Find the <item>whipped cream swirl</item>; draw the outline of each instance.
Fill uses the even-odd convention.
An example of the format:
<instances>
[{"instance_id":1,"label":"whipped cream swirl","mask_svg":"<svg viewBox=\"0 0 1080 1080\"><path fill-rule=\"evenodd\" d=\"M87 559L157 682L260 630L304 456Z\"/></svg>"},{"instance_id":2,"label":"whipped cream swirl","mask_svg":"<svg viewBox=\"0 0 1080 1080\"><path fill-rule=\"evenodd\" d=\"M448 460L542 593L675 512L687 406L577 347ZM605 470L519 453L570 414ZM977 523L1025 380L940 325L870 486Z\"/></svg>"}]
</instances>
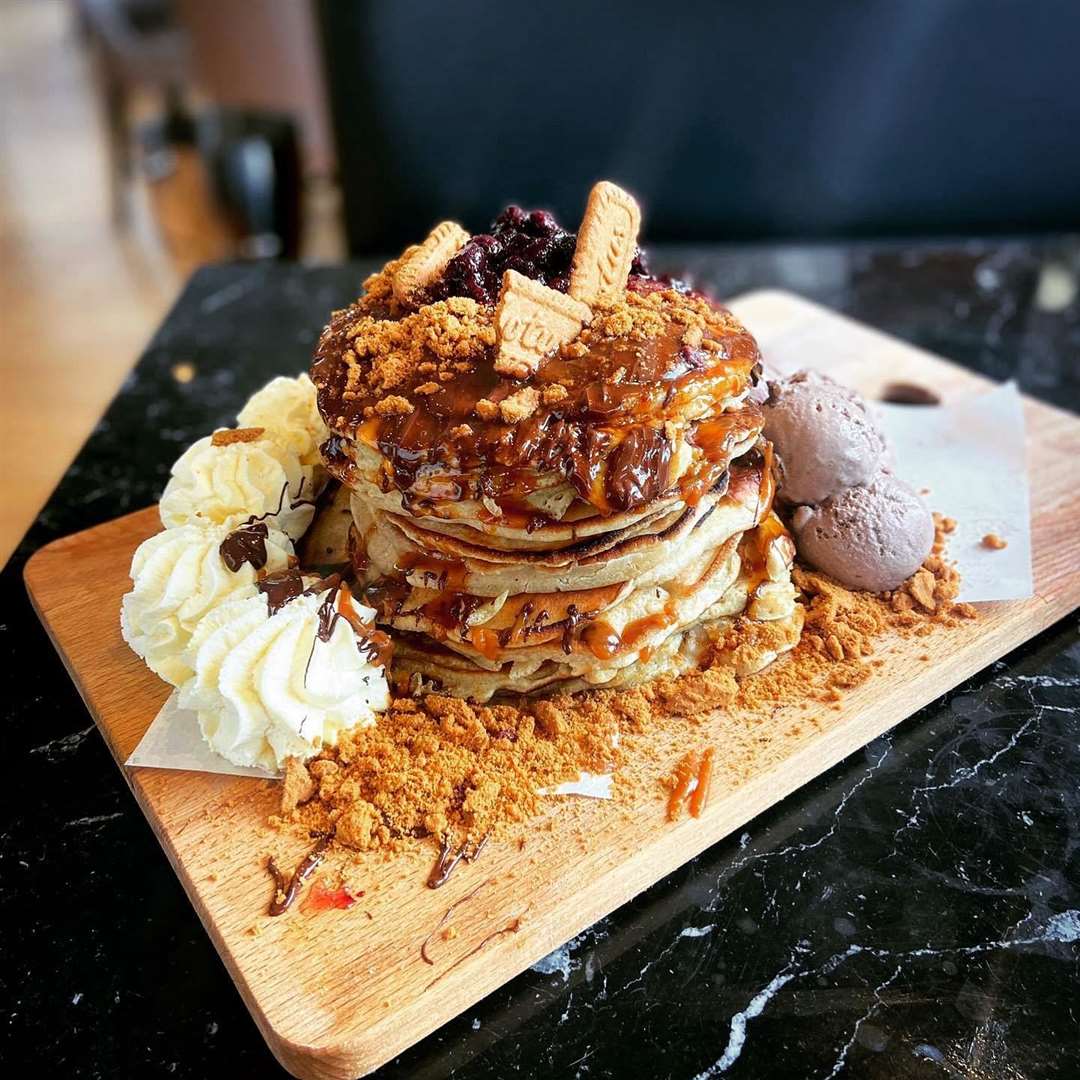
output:
<instances>
[{"instance_id":1,"label":"whipped cream swirl","mask_svg":"<svg viewBox=\"0 0 1080 1080\"><path fill-rule=\"evenodd\" d=\"M320 593L300 595L273 611L263 595L220 606L202 621L190 641L186 660L196 674L181 690L180 705L196 711L203 735L212 749L236 764L280 768L288 756L308 758L325 746L335 745L342 730L375 724L375 712L389 707L387 676L367 638L342 614L346 611L361 628L374 628L375 611L352 602L346 586Z\"/></svg>"},{"instance_id":2,"label":"whipped cream swirl","mask_svg":"<svg viewBox=\"0 0 1080 1080\"><path fill-rule=\"evenodd\" d=\"M296 378L276 377L252 396L237 416L238 426L245 428L262 427L267 433L296 454L304 466L322 467L319 446L329 438L330 433L318 410L315 387L306 372Z\"/></svg>"},{"instance_id":3,"label":"whipped cream swirl","mask_svg":"<svg viewBox=\"0 0 1080 1080\"><path fill-rule=\"evenodd\" d=\"M249 519L265 521L295 540L301 537L314 516L313 500L318 493L314 467L302 464L296 452L258 428L223 430L195 442L173 465L170 479L160 500L160 517L167 530L190 524L238 525Z\"/></svg>"},{"instance_id":4,"label":"whipped cream swirl","mask_svg":"<svg viewBox=\"0 0 1080 1080\"><path fill-rule=\"evenodd\" d=\"M173 685L179 685L193 673L183 657L192 634L201 619L222 602L257 595L257 570L264 569L270 573L287 568L294 552L288 536L267 525L255 530L251 538L252 555L238 559L227 545L223 556L222 546L234 533L228 526L186 525L159 533L143 542L134 553L130 574L134 588L123 597L121 612L121 631L124 639L157 675Z\"/></svg>"}]
</instances>

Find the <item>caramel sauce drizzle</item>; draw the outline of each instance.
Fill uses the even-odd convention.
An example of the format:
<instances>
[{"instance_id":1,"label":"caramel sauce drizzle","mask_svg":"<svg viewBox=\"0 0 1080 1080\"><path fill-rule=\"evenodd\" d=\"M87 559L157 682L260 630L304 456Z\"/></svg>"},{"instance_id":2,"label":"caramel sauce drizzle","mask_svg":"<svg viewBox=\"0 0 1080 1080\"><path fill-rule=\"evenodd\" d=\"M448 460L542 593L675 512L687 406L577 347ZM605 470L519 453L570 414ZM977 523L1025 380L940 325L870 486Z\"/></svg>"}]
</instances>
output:
<instances>
[{"instance_id":1,"label":"caramel sauce drizzle","mask_svg":"<svg viewBox=\"0 0 1080 1080\"><path fill-rule=\"evenodd\" d=\"M705 749L699 757L695 752L688 752L680 760L674 769L672 788L668 798L666 815L669 822L675 822L680 815L683 805L688 803L689 814L694 818L699 818L707 803L710 792L715 754L715 749L710 746Z\"/></svg>"},{"instance_id":2,"label":"caramel sauce drizzle","mask_svg":"<svg viewBox=\"0 0 1080 1080\"><path fill-rule=\"evenodd\" d=\"M771 511L756 528L745 532L739 544L739 553L741 561L741 572L747 576L747 584L748 596L753 596L762 583L768 579L767 561L770 548L775 540L786 534L786 530L778 516Z\"/></svg>"},{"instance_id":3,"label":"caramel sauce drizzle","mask_svg":"<svg viewBox=\"0 0 1080 1080\"><path fill-rule=\"evenodd\" d=\"M739 392L759 368L759 354L753 338L739 327L716 335L720 347L711 351L686 347L679 324L647 341L611 340L598 344L580 359L559 354L545 358L527 383L540 391L555 384L569 391L563 400L515 424L477 418L473 406L482 398L497 403L522 387L521 381L502 378L494 371L491 348L475 358L475 367L429 395L412 395L412 413L383 417L363 417L363 409L375 402L364 395L346 397L346 365L340 361L348 347L347 320L332 324L320 341L313 370L323 414L339 418L338 430L352 430L356 439L378 450L388 465L387 485L401 491L407 510L446 500L492 500L505 523L535 531L546 520L524 503L541 473L562 473L582 499L606 513L641 507L673 487L670 467L674 450L663 423L681 411L686 400L708 396L718 403ZM322 448L330 471L348 484L355 471L347 437L334 434ZM754 405L719 417L702 442L719 447L734 438L737 425L757 421ZM722 454L706 464L705 474L684 479L698 492L708 490L727 464ZM468 425L468 434L454 434L461 425Z\"/></svg>"}]
</instances>

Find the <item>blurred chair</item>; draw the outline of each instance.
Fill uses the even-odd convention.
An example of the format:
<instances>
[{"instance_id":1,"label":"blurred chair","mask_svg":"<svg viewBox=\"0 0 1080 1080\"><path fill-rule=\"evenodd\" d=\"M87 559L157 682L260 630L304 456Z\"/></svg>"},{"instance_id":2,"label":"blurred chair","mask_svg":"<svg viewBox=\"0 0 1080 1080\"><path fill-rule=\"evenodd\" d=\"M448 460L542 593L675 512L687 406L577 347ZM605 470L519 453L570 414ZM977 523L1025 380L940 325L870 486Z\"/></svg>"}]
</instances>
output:
<instances>
[{"instance_id":1,"label":"blurred chair","mask_svg":"<svg viewBox=\"0 0 1080 1080\"><path fill-rule=\"evenodd\" d=\"M295 258L299 252L302 173L296 115L304 116L310 154L319 163L327 155L320 139L321 96L313 51L310 6L297 0L273 3L256 12L249 5L212 3L208 0L74 0L81 30L93 52L108 136L113 219L120 225L128 221L128 186L135 173L135 149L138 144L154 214L170 254L183 273L202 262L237 256ZM132 127L133 101L148 93L155 99L157 118L140 125L137 138ZM214 103L192 115L186 102L193 91Z\"/></svg>"},{"instance_id":2,"label":"blurred chair","mask_svg":"<svg viewBox=\"0 0 1080 1080\"><path fill-rule=\"evenodd\" d=\"M132 98L137 92L149 90L160 95L167 108L175 105L182 87L189 79L189 52L186 35L176 25L171 0L76 0L75 6L81 31L91 46L107 134L110 171L110 194L114 223L123 224L128 221L128 186L134 175L132 116Z\"/></svg>"},{"instance_id":3,"label":"blurred chair","mask_svg":"<svg viewBox=\"0 0 1080 1080\"><path fill-rule=\"evenodd\" d=\"M1080 224L1080 7L1072 0L1022 4L1005 0L953 0L781 3L684 1L672 6L644 0L607 4L411 0L317 0L350 247L354 253L395 249L446 215L480 228L508 201L553 208L567 224L578 220L590 182L605 175L626 184L647 202L649 238L675 241L1076 229Z\"/></svg>"}]
</instances>

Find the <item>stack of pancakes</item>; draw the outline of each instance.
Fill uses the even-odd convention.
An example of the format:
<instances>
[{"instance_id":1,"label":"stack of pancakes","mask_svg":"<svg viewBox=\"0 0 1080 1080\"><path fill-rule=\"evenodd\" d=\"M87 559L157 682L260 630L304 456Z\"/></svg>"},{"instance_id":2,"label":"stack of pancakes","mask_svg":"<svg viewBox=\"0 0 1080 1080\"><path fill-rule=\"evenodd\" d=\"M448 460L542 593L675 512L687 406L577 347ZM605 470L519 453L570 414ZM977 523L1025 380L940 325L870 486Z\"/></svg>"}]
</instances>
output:
<instances>
[{"instance_id":1,"label":"stack of pancakes","mask_svg":"<svg viewBox=\"0 0 1080 1080\"><path fill-rule=\"evenodd\" d=\"M762 413L746 396L761 370L756 342L731 314L703 297L641 275L631 276L625 297L595 313L591 326L522 379L494 372L494 312L465 297L402 306L387 287L395 264L368 281L367 295L334 317L322 336L312 370L322 414L333 434L322 450L327 467L351 492L353 566L382 622L393 630L396 685L414 692L436 689L481 702L500 696L626 686L691 670L727 651L738 674L757 670L797 642L803 620L789 576L795 548L771 508L774 491L771 448L761 435ZM769 625L771 633L739 634L746 621Z\"/></svg>"}]
</instances>

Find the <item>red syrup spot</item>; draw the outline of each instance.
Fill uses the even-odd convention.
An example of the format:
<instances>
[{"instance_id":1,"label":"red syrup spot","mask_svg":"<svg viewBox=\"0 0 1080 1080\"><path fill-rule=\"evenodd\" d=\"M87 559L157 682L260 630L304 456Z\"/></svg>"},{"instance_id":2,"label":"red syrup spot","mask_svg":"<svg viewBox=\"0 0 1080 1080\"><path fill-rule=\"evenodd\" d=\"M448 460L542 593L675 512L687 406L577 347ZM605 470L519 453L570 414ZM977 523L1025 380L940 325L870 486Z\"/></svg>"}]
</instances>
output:
<instances>
[{"instance_id":1,"label":"red syrup spot","mask_svg":"<svg viewBox=\"0 0 1080 1080\"><path fill-rule=\"evenodd\" d=\"M331 889L323 885L321 881L315 881L299 908L306 914L310 914L331 909L347 909L353 906L360 897L364 895L363 891L353 893L341 887Z\"/></svg>"}]
</instances>

